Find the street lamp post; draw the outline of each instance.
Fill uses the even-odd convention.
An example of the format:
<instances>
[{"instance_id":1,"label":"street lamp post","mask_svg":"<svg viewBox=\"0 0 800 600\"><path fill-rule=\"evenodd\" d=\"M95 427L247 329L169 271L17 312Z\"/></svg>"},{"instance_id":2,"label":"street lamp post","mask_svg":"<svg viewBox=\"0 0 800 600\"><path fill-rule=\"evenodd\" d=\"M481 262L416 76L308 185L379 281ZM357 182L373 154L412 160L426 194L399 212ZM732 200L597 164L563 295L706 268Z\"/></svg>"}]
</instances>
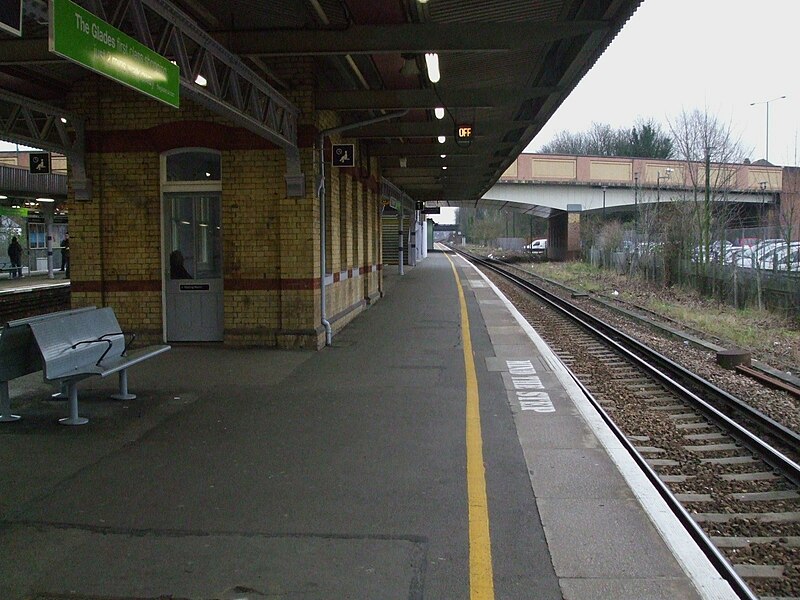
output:
<instances>
[{"instance_id":1,"label":"street lamp post","mask_svg":"<svg viewBox=\"0 0 800 600\"><path fill-rule=\"evenodd\" d=\"M603 196L602 215L602 220L605 221L606 214L606 192L607 186L603 184L602 189Z\"/></svg>"},{"instance_id":2,"label":"street lamp post","mask_svg":"<svg viewBox=\"0 0 800 600\"><path fill-rule=\"evenodd\" d=\"M634 205L635 207L634 211L634 215L635 233L639 234L638 233L638 222L639 218L638 211L638 181L639 173L635 171L634 176Z\"/></svg>"},{"instance_id":3,"label":"street lamp post","mask_svg":"<svg viewBox=\"0 0 800 600\"><path fill-rule=\"evenodd\" d=\"M673 168L665 168L665 175L661 175L660 171L657 171L657 204L661 203L660 202L660 183L662 180L666 180L670 179Z\"/></svg>"},{"instance_id":4,"label":"street lamp post","mask_svg":"<svg viewBox=\"0 0 800 600\"><path fill-rule=\"evenodd\" d=\"M750 106L761 104L766 104L766 129L765 152L765 159L768 163L769 141L769 106L771 102L787 98L783 94L782 96L776 97L769 100L763 101L754 102L750 103Z\"/></svg>"}]
</instances>

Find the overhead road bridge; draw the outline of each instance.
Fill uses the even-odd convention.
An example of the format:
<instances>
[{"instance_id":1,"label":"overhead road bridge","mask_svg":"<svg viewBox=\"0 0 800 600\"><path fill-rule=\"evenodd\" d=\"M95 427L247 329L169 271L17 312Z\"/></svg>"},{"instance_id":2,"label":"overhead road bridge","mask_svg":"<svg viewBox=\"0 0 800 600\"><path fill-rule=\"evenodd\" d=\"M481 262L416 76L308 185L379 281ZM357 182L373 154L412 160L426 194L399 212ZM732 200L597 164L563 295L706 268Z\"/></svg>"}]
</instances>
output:
<instances>
[{"instance_id":1,"label":"overhead road bridge","mask_svg":"<svg viewBox=\"0 0 800 600\"><path fill-rule=\"evenodd\" d=\"M705 193L705 167L703 163L639 158L522 154L475 205L513 210L549 220L548 253L551 258L570 258L580 250L580 221L582 214L631 214L645 205L690 200ZM760 208L780 203L783 184L783 168L760 162L751 164L713 164L709 167L713 202L731 203Z\"/></svg>"}]
</instances>

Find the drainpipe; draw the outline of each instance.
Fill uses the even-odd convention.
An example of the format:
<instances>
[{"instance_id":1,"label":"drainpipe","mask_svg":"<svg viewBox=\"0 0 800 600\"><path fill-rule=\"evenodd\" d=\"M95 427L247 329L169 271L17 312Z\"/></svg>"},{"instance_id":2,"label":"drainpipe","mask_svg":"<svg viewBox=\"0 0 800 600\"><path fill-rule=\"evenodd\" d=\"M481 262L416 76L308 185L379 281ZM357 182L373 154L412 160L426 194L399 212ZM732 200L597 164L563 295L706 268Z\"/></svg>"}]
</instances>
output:
<instances>
[{"instance_id":1,"label":"drainpipe","mask_svg":"<svg viewBox=\"0 0 800 600\"><path fill-rule=\"evenodd\" d=\"M320 204L320 259L321 281L321 323L325 330L326 346L332 345L332 328L330 323L327 319L326 306L326 285L325 281L326 269L326 222L325 199L325 173L324 140L331 135L352 129L405 116L410 111L404 110L372 119L328 129L323 130L319 133L318 140L320 156L319 178L317 192Z\"/></svg>"},{"instance_id":2,"label":"drainpipe","mask_svg":"<svg viewBox=\"0 0 800 600\"><path fill-rule=\"evenodd\" d=\"M400 202L399 212L398 239L398 254L399 258L398 265L398 275L404 275L404 241L403 237L404 233L403 227L404 215L403 206Z\"/></svg>"}]
</instances>

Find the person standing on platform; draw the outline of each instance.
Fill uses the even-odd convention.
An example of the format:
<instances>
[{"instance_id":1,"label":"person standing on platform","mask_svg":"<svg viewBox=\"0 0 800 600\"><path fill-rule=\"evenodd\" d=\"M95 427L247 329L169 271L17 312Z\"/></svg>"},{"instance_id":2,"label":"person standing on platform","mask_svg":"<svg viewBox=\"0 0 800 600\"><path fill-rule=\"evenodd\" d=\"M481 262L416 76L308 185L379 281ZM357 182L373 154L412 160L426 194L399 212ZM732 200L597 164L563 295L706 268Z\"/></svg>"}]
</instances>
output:
<instances>
[{"instance_id":1,"label":"person standing on platform","mask_svg":"<svg viewBox=\"0 0 800 600\"><path fill-rule=\"evenodd\" d=\"M7 251L11 264L11 269L10 273L12 278L22 277L21 258L22 260L22 248L18 241L16 236L13 236Z\"/></svg>"},{"instance_id":2,"label":"person standing on platform","mask_svg":"<svg viewBox=\"0 0 800 600\"><path fill-rule=\"evenodd\" d=\"M68 233L63 240L61 244L61 265L60 270L65 272L65 278L69 279L70 275L70 267L69 263L70 259L69 238Z\"/></svg>"}]
</instances>

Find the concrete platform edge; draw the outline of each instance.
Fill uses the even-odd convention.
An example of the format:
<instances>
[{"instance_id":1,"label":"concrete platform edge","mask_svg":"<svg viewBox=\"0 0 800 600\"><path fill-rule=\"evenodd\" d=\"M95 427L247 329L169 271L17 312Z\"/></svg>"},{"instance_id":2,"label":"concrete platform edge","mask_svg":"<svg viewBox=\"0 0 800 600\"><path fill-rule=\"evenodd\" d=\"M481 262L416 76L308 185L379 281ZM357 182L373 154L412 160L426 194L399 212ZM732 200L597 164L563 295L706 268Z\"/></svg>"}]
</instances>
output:
<instances>
[{"instance_id":1,"label":"concrete platform edge","mask_svg":"<svg viewBox=\"0 0 800 600\"><path fill-rule=\"evenodd\" d=\"M539 351L553 367L554 373L569 395L587 425L593 432L617 468L646 514L664 540L667 546L702 598L712 600L738 599L732 588L719 574L672 512L656 490L599 415L578 386L565 366L545 342L502 292L473 264L469 263L501 300Z\"/></svg>"}]
</instances>

